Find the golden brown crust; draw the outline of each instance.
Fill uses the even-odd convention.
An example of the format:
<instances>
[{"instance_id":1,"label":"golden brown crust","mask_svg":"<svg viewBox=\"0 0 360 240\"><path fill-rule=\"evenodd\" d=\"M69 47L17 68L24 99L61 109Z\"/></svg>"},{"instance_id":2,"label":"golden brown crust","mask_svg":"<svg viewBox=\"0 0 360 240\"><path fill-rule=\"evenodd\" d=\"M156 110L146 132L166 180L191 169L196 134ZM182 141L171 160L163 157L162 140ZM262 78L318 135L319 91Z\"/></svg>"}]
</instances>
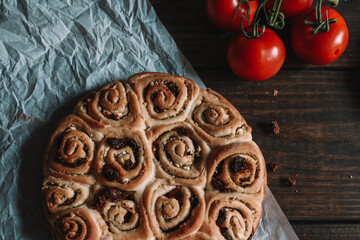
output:
<instances>
[{"instance_id":1,"label":"golden brown crust","mask_svg":"<svg viewBox=\"0 0 360 240\"><path fill-rule=\"evenodd\" d=\"M61 121L52 135L46 151L43 167L45 176L42 187L42 195L46 216L52 227L51 233L55 239L99 239L103 240L162 239L202 240L217 239L250 239L259 223L262 211L261 204L265 196L267 183L265 163L261 152L255 143L251 141L251 129L237 110L223 97L210 89L206 91L201 89L190 79L165 73L140 73L130 78L129 82L117 81L107 84L99 90L91 92L78 102L73 114Z\"/></svg>"},{"instance_id":2,"label":"golden brown crust","mask_svg":"<svg viewBox=\"0 0 360 240\"><path fill-rule=\"evenodd\" d=\"M61 121L51 138L46 151L44 163L44 169L45 175L51 175L68 180L72 180L83 183L90 184L94 182L94 179L91 172L91 167L94 156L95 148L95 142L103 137L100 133L93 130L81 119L73 115L70 115Z\"/></svg>"},{"instance_id":3,"label":"golden brown crust","mask_svg":"<svg viewBox=\"0 0 360 240\"><path fill-rule=\"evenodd\" d=\"M95 211L83 208L77 208L64 211L57 214L50 220L52 227L52 231L57 240L98 240L103 234L107 234L103 230L104 226L106 226L99 213Z\"/></svg>"},{"instance_id":4,"label":"golden brown crust","mask_svg":"<svg viewBox=\"0 0 360 240\"><path fill-rule=\"evenodd\" d=\"M157 177L177 181L175 182L200 186L204 187L206 180L206 172L205 163L211 150L207 145L196 133L190 124L183 122L179 122L174 124L164 125L150 129L146 134L152 148L154 155L154 160L157 170Z\"/></svg>"},{"instance_id":5,"label":"golden brown crust","mask_svg":"<svg viewBox=\"0 0 360 240\"><path fill-rule=\"evenodd\" d=\"M199 88L195 82L190 79L174 75L163 73L142 73L132 76L129 81L137 96L140 104L141 111L145 119L147 127L150 127L161 124L166 124L185 120L190 110L192 104L199 92Z\"/></svg>"},{"instance_id":6,"label":"golden brown crust","mask_svg":"<svg viewBox=\"0 0 360 240\"><path fill-rule=\"evenodd\" d=\"M231 193L227 194L208 191L206 194L206 200L207 204L206 209L205 219L200 231L208 233L215 239L229 239L246 240L252 237L259 223L262 213L262 208L261 203L256 202L249 196L242 194Z\"/></svg>"},{"instance_id":7,"label":"golden brown crust","mask_svg":"<svg viewBox=\"0 0 360 240\"><path fill-rule=\"evenodd\" d=\"M203 232L199 231L193 235L191 235L187 237L180 239L183 240L211 240L216 239L207 234Z\"/></svg>"},{"instance_id":8,"label":"golden brown crust","mask_svg":"<svg viewBox=\"0 0 360 240\"><path fill-rule=\"evenodd\" d=\"M149 239L153 237L153 235L149 227L148 221L141 197L142 192L128 191L124 191L117 188L102 187L97 183L94 188L94 193L90 203L91 208L98 210L108 227L107 231L112 235L112 239L126 240L135 239Z\"/></svg>"},{"instance_id":9,"label":"golden brown crust","mask_svg":"<svg viewBox=\"0 0 360 240\"><path fill-rule=\"evenodd\" d=\"M212 190L217 190L221 192L233 192L249 194L258 194L262 202L264 197L262 191L263 185L266 174L266 166L261 152L256 144L251 141L246 141L248 142L234 143L222 147L209 159L207 177L207 189Z\"/></svg>"},{"instance_id":10,"label":"golden brown crust","mask_svg":"<svg viewBox=\"0 0 360 240\"><path fill-rule=\"evenodd\" d=\"M94 173L98 181L103 184L108 186L120 188L120 189L129 191L143 188L153 173L153 167L152 156L148 142L143 131L126 129L119 129L116 133L112 133L106 136L99 144L94 163Z\"/></svg>"},{"instance_id":11,"label":"golden brown crust","mask_svg":"<svg viewBox=\"0 0 360 240\"><path fill-rule=\"evenodd\" d=\"M48 176L43 182L42 190L44 202L45 207L47 216L52 215L60 211L63 211L70 208L78 207L84 204L87 200L89 196L90 192L90 187L91 186L71 181L66 181L52 176Z\"/></svg>"},{"instance_id":12,"label":"golden brown crust","mask_svg":"<svg viewBox=\"0 0 360 240\"><path fill-rule=\"evenodd\" d=\"M139 104L136 95L130 87L128 83L120 81L116 81L108 84L96 92L91 92L78 102L75 108L74 112L85 120L93 127L100 130L105 131L107 127L116 128L125 125L132 128L139 128L144 129L145 127L144 120L140 112Z\"/></svg>"},{"instance_id":13,"label":"golden brown crust","mask_svg":"<svg viewBox=\"0 0 360 240\"><path fill-rule=\"evenodd\" d=\"M154 236L153 235L149 226L148 219L145 214L145 210L143 205L141 204L140 203L138 211L140 212L140 220L137 227L132 230L128 231L121 231L112 230L114 229L115 227L109 229L114 231L113 238L115 240L122 240L143 239L150 239Z\"/></svg>"},{"instance_id":14,"label":"golden brown crust","mask_svg":"<svg viewBox=\"0 0 360 240\"><path fill-rule=\"evenodd\" d=\"M247 124L245 120L233 105L228 102L225 98L211 89L207 89L207 91L201 90L197 99L193 105L189 115L187 121L194 125L195 129L201 137L207 141L210 146L215 146L227 144L236 141L247 141L252 139L251 133L252 129Z\"/></svg>"},{"instance_id":15,"label":"golden brown crust","mask_svg":"<svg viewBox=\"0 0 360 240\"><path fill-rule=\"evenodd\" d=\"M169 181L158 179L147 188L144 197L145 206L150 225L155 237L158 239L176 239L189 236L195 233L200 227L203 221L205 208L205 204L203 192L202 188L176 184Z\"/></svg>"}]
</instances>

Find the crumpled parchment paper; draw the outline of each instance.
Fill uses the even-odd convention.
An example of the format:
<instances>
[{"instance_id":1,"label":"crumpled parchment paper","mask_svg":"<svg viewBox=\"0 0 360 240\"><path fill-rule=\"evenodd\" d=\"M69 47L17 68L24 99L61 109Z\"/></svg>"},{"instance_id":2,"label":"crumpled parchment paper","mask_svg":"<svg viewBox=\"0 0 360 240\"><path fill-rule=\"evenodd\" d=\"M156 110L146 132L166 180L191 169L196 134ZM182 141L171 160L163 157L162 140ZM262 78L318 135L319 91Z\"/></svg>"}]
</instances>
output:
<instances>
[{"instance_id":1,"label":"crumpled parchment paper","mask_svg":"<svg viewBox=\"0 0 360 240\"><path fill-rule=\"evenodd\" d=\"M157 17L150 3L146 0L58 1L0 0L0 155L0 239L51 239L48 223L44 216L41 200L42 162L46 145L52 131L60 120L71 112L77 101L87 92L111 81L125 79L136 73L146 71L155 71L173 73L194 79L201 87L206 88L191 66L179 50L174 41ZM260 225L253 239L298 239L269 190L264 205L264 214Z\"/></svg>"}]
</instances>

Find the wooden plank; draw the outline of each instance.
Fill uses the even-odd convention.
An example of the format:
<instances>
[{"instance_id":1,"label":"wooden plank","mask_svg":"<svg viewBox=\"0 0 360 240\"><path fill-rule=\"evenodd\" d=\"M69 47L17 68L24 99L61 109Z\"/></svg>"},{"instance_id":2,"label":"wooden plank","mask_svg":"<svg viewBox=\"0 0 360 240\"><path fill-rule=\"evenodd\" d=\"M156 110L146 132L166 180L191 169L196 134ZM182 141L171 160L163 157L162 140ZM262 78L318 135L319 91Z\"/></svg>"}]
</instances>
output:
<instances>
[{"instance_id":1,"label":"wooden plank","mask_svg":"<svg viewBox=\"0 0 360 240\"><path fill-rule=\"evenodd\" d=\"M151 0L158 15L163 23L175 40L181 50L188 59L195 69L202 68L221 68L228 69L225 52L227 44L230 38L234 33L218 30L213 27L207 19L203 4L204 1L185 0L181 1L155 0ZM350 35L350 39L348 47L344 54L335 62L326 66L334 68L354 68L359 66L360 56L360 30L359 26L360 18L360 6L356 0L350 0L348 1L340 1L339 5L336 9L343 15L348 24ZM284 31L280 34L285 43L287 51L286 60L283 69L292 68L318 68L320 67L309 66L296 58L290 46L289 39L290 22Z\"/></svg>"},{"instance_id":2,"label":"wooden plank","mask_svg":"<svg viewBox=\"0 0 360 240\"><path fill-rule=\"evenodd\" d=\"M299 238L299 239L314 240L332 240L336 239L347 240L351 240L360 239L360 224L353 223L345 224L327 224L305 223L292 223L292 225Z\"/></svg>"}]
</instances>

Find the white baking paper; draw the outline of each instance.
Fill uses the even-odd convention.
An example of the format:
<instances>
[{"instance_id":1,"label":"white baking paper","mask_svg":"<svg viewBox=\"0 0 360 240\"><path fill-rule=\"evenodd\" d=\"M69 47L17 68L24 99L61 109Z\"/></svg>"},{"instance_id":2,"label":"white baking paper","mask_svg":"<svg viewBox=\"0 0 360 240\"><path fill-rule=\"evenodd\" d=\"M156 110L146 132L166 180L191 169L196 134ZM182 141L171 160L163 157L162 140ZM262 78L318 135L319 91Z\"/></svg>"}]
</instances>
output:
<instances>
[{"instance_id":1,"label":"white baking paper","mask_svg":"<svg viewBox=\"0 0 360 240\"><path fill-rule=\"evenodd\" d=\"M262 205L263 205L263 213L262 218L253 238L255 240L265 240L269 239L280 240L298 240L298 238L286 217L280 207L269 188L267 188L267 193Z\"/></svg>"},{"instance_id":2,"label":"white baking paper","mask_svg":"<svg viewBox=\"0 0 360 240\"><path fill-rule=\"evenodd\" d=\"M205 87L191 66L178 49L174 41L157 17L148 0L108 0L92 1L88 0L70 1L52 0L47 1L23 0L16 1L0 0L0 212L0 239L51 239L48 223L45 219L41 201L42 164L45 147L52 131L60 120L71 112L76 103L85 93L111 81L125 79L136 73L146 71L155 71L173 73L194 79L201 87ZM269 190L264 205L263 219L253 239L298 239Z\"/></svg>"}]
</instances>

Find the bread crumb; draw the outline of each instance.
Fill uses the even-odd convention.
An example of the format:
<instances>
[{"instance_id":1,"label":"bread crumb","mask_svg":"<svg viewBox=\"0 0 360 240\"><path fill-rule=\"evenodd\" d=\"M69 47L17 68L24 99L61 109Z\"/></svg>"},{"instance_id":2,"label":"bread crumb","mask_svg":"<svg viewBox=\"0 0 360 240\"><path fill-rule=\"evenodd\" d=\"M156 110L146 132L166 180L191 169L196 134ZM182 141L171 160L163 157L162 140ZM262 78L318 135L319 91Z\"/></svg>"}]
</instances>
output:
<instances>
[{"instance_id":1,"label":"bread crumb","mask_svg":"<svg viewBox=\"0 0 360 240\"><path fill-rule=\"evenodd\" d=\"M272 130L274 134L275 135L279 135L280 133L280 128L277 122L278 121L271 120L270 122L272 129Z\"/></svg>"},{"instance_id":2,"label":"bread crumb","mask_svg":"<svg viewBox=\"0 0 360 240\"><path fill-rule=\"evenodd\" d=\"M292 180L289 176L288 181L292 187L295 187L296 185L296 179L294 180Z\"/></svg>"},{"instance_id":3,"label":"bread crumb","mask_svg":"<svg viewBox=\"0 0 360 240\"><path fill-rule=\"evenodd\" d=\"M275 163L270 163L269 166L270 170L274 172L275 172L278 167L279 166Z\"/></svg>"}]
</instances>

